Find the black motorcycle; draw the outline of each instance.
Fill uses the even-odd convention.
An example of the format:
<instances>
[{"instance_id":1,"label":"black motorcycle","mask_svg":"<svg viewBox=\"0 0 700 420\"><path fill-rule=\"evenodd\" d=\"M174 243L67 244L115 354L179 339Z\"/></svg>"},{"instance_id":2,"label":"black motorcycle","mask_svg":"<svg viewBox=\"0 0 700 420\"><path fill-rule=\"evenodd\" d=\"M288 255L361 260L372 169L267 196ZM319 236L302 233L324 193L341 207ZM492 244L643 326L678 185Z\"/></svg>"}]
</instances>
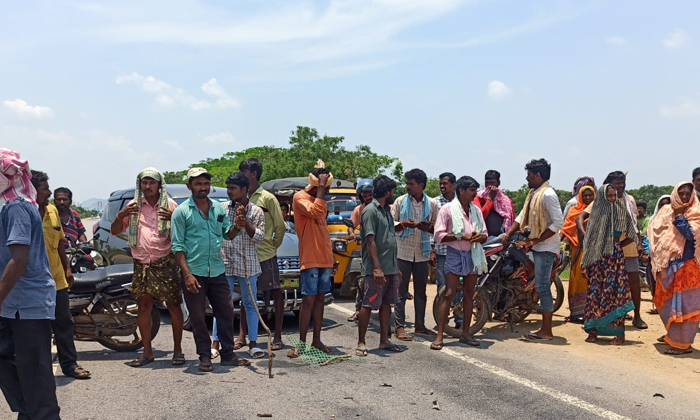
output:
<instances>
[{"instance_id":1,"label":"black motorcycle","mask_svg":"<svg viewBox=\"0 0 700 420\"><path fill-rule=\"evenodd\" d=\"M505 248L500 241L500 237L492 242L487 242L484 246L489 269L487 273L481 275L477 281L474 294L474 306L472 318L472 324L469 328L469 334L474 335L483 328L487 321L494 319L508 322L513 330L513 324L523 321L531 312L539 310L539 297L535 289L534 280L528 280L527 272L523 264L514 257L511 252L514 248L516 242L527 239L528 231L523 234L516 234L511 237L508 244ZM550 280L555 312L562 306L564 298L564 288L559 276L562 265L562 258L558 256L554 264ZM450 326L450 320L464 318L461 287L450 308L445 333L456 338L461 337L462 327ZM444 286L434 300L433 309L434 318L438 323L440 303L443 299L446 291Z\"/></svg>"},{"instance_id":2,"label":"black motorcycle","mask_svg":"<svg viewBox=\"0 0 700 420\"><path fill-rule=\"evenodd\" d=\"M90 254L93 250L91 246L84 243L68 250L68 257L75 280L69 291L69 306L75 322L74 331L75 340L96 341L108 348L116 351L133 352L143 347L137 324L138 306L130 291L133 275L133 265L129 264L115 265L96 269L97 264ZM151 334L152 339L156 336L160 326L160 311L154 306L151 312L152 327Z\"/></svg>"}]
</instances>

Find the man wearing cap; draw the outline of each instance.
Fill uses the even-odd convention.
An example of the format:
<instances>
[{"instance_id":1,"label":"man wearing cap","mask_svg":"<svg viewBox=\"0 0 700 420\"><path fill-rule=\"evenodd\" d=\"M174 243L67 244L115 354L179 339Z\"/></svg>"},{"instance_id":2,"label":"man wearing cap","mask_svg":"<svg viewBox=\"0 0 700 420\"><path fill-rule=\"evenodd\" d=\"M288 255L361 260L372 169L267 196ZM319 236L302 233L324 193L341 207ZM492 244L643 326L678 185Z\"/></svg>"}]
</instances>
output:
<instances>
[{"instance_id":1,"label":"man wearing cap","mask_svg":"<svg viewBox=\"0 0 700 420\"><path fill-rule=\"evenodd\" d=\"M18 419L60 419L51 354L51 322L54 318L56 293L55 283L52 276L43 235L42 221L36 201L36 191L30 181L32 176L27 161L21 159L18 153L5 149L0 149L0 351L0 387L12 411L18 413Z\"/></svg>"},{"instance_id":2,"label":"man wearing cap","mask_svg":"<svg viewBox=\"0 0 700 420\"><path fill-rule=\"evenodd\" d=\"M172 250L183 277L182 282L184 297L189 311L196 348L199 358L199 369L204 372L211 372L213 368L211 361L211 341L205 320L205 310L208 298L218 325L218 335L221 346L220 354L222 366L247 366L251 363L235 355L233 345L233 307L231 299L231 291L225 274L226 270L221 253L222 241L234 239L239 232L236 226L231 226L230 221L222 205L207 198L211 188L211 175L203 168L191 168L187 175L187 187L192 193L191 197L175 209L172 216L171 227Z\"/></svg>"},{"instance_id":3,"label":"man wearing cap","mask_svg":"<svg viewBox=\"0 0 700 420\"><path fill-rule=\"evenodd\" d=\"M293 208L299 241L302 299L299 318L300 332L300 340L305 343L308 330L308 326L313 314L313 336L311 345L327 354L332 354L331 350L321 342L320 338L324 309L324 294L330 291L335 268L334 260L329 233L326 222L327 210L325 195L329 190L333 177L325 167L323 161L319 160L315 169L309 176L309 185L304 189L297 192L293 198ZM288 357L298 357L300 349L295 347L288 352Z\"/></svg>"},{"instance_id":4,"label":"man wearing cap","mask_svg":"<svg viewBox=\"0 0 700 420\"><path fill-rule=\"evenodd\" d=\"M152 326L151 315L154 300L165 302L171 317L174 345L172 364L177 366L184 365L185 359L181 345L183 332L182 293L178 269L171 247L170 229L172 213L178 206L167 194L164 179L160 171L154 168L146 168L137 175L134 199L118 212L111 226L111 235L118 235L128 231L129 243L134 261L134 272L132 284L132 295L138 302L138 324L143 343L143 353L129 364L133 367L141 367L155 360L151 342L151 330Z\"/></svg>"}]
</instances>

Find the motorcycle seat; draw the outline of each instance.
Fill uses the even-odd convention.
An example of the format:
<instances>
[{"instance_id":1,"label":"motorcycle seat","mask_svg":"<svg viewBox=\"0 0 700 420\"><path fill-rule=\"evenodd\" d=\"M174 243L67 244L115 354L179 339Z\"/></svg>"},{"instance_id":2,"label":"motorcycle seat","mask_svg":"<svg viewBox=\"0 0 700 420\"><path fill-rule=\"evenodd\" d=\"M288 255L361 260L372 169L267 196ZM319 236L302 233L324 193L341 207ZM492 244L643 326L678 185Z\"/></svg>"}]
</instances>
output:
<instances>
[{"instance_id":1,"label":"motorcycle seat","mask_svg":"<svg viewBox=\"0 0 700 420\"><path fill-rule=\"evenodd\" d=\"M130 282L133 275L133 264L119 264L82 273L78 273L74 274L75 281L70 290L74 293L85 293L99 291L106 287L115 283Z\"/></svg>"},{"instance_id":2,"label":"motorcycle seat","mask_svg":"<svg viewBox=\"0 0 700 420\"><path fill-rule=\"evenodd\" d=\"M503 247L502 243L491 243L493 244L488 244L483 246L485 253L486 257L493 255L499 252L503 249Z\"/></svg>"}]
</instances>

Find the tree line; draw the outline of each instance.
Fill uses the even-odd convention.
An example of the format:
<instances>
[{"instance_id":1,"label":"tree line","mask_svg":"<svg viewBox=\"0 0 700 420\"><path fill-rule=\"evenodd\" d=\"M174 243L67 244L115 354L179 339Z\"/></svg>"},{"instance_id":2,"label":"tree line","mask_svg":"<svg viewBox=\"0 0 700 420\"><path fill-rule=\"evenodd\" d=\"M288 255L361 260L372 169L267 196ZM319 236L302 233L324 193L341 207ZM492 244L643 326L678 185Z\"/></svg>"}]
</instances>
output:
<instances>
[{"instance_id":1,"label":"tree line","mask_svg":"<svg viewBox=\"0 0 700 420\"><path fill-rule=\"evenodd\" d=\"M397 181L397 194L403 194L405 182L403 165L398 158L374 153L368 145L359 145L352 151L343 146L344 136L336 136L320 135L316 129L302 126L298 126L290 133L288 147L262 146L229 152L218 158L210 158L190 165L190 167L205 167L212 175L212 184L224 186L227 175L238 170L239 163L249 157L257 157L265 164L260 182L291 177L303 177L307 175L318 159L322 159L337 179L355 180L359 178L373 178L380 174L387 174ZM627 191L639 202L647 202L648 212L652 212L658 198L663 195L672 193L673 186L662 186L646 185L636 189ZM522 208L528 192L527 185L523 185L519 190L503 190L512 199L517 213ZM187 168L179 171L169 171L164 173L166 183L182 183L186 181ZM440 194L438 178L429 178L425 190L427 196L434 197ZM571 191L555 189L563 209L572 196Z\"/></svg>"}]
</instances>

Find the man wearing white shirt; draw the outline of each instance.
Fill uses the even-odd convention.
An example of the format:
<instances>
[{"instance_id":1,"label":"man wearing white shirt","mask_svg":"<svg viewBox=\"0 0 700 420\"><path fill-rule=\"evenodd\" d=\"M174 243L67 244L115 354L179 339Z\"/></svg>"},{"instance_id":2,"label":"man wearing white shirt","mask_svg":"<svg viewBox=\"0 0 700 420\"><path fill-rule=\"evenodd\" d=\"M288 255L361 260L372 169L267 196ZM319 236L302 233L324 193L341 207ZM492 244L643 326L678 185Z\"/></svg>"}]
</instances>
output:
<instances>
[{"instance_id":1,"label":"man wearing white shirt","mask_svg":"<svg viewBox=\"0 0 700 420\"><path fill-rule=\"evenodd\" d=\"M551 165L544 159L530 161L525 167L527 174L526 178L530 191L523 208L513 224L504 236L503 241L506 245L509 237L522 228L528 227L531 231L530 238L516 243L516 248L526 253L531 250L534 258L535 285L540 299L540 303L543 320L540 330L523 336L526 340L533 341L551 340L553 336L552 328L553 300L550 288L550 276L556 256L560 248L560 240L557 232L563 227L563 217L557 194L549 185Z\"/></svg>"}]
</instances>

